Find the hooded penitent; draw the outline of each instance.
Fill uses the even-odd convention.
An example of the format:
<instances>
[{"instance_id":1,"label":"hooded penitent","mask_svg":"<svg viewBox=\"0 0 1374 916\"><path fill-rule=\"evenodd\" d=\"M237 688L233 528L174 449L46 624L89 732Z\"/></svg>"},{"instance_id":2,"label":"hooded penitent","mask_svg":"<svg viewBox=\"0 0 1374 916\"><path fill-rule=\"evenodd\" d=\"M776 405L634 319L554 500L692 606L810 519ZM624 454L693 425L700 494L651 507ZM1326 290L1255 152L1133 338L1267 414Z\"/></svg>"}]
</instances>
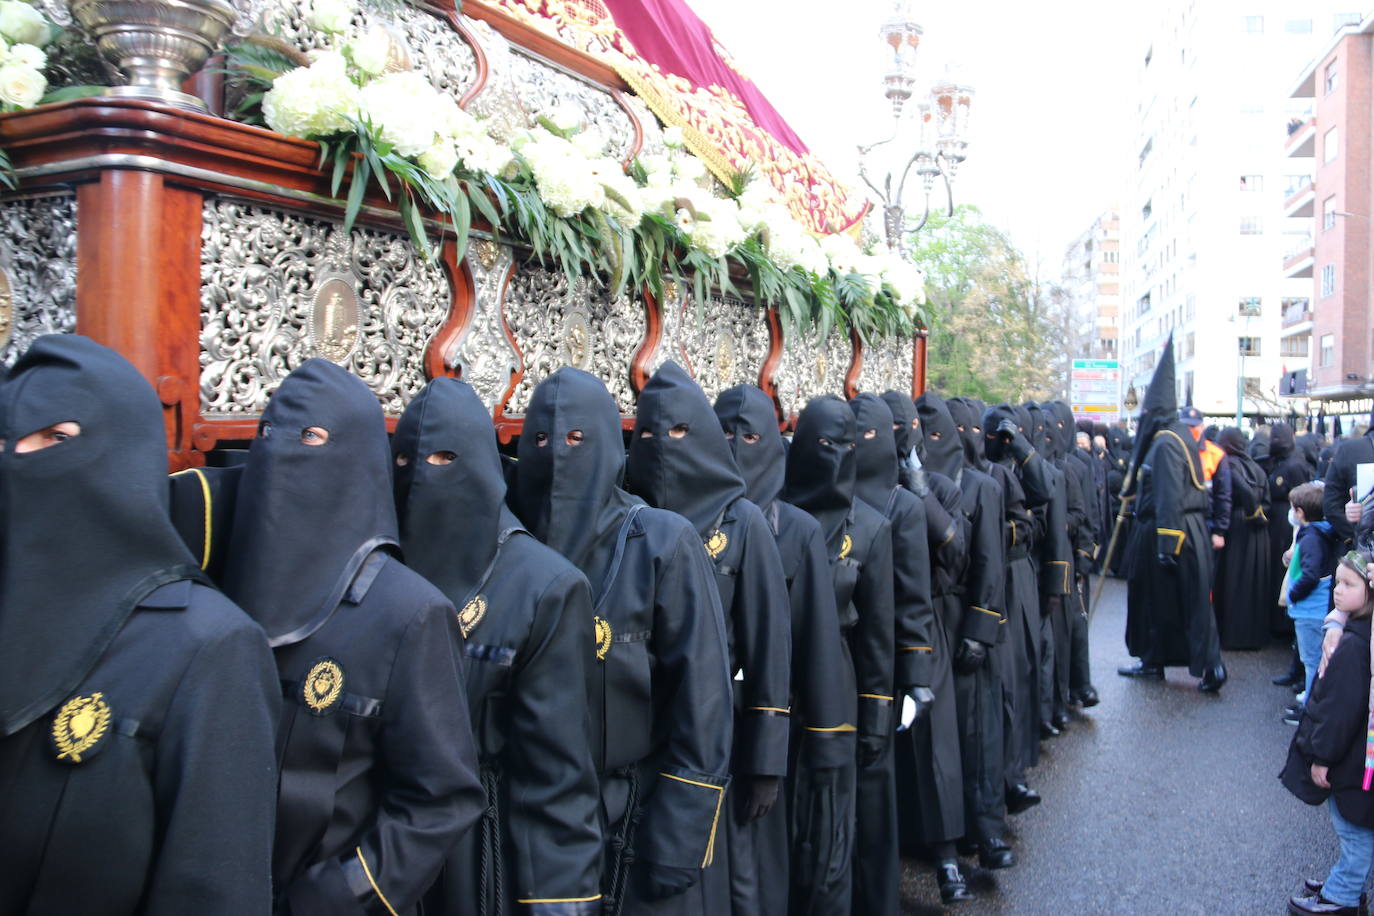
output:
<instances>
[{"instance_id":1,"label":"hooded penitent","mask_svg":"<svg viewBox=\"0 0 1374 916\"><path fill-rule=\"evenodd\" d=\"M884 510L899 479L892 413L882 398L872 394L861 394L849 403L857 422L856 479L855 495L880 511Z\"/></svg>"},{"instance_id":2,"label":"hooded penitent","mask_svg":"<svg viewBox=\"0 0 1374 916\"><path fill-rule=\"evenodd\" d=\"M1016 410L1006 402L987 409L982 418L984 453L988 460L996 462L1010 456L1009 445L998 432L998 427L1006 419L1017 425L1022 425Z\"/></svg>"},{"instance_id":3,"label":"hooded penitent","mask_svg":"<svg viewBox=\"0 0 1374 916\"><path fill-rule=\"evenodd\" d=\"M1135 448L1130 460L1127 485L1125 495L1133 494L1138 483L1138 470L1158 431L1178 422L1178 409L1175 376L1173 337L1171 333L1163 348L1160 358L1142 404L1135 437ZM1195 449L1190 449L1195 467L1200 468L1200 462Z\"/></svg>"},{"instance_id":4,"label":"hooded penitent","mask_svg":"<svg viewBox=\"0 0 1374 916\"><path fill-rule=\"evenodd\" d=\"M506 487L490 415L470 385L442 376L433 380L411 401L396 428L392 444L395 460L394 487L402 550L407 564L440 589L459 608L464 607L492 564L501 532L521 525L505 504Z\"/></svg>"},{"instance_id":5,"label":"hooded penitent","mask_svg":"<svg viewBox=\"0 0 1374 916\"><path fill-rule=\"evenodd\" d=\"M9 736L51 710L71 692L93 668L140 601L160 586L179 580L204 578L168 518L167 461L161 405L147 381L120 354L75 334L40 337L15 364L11 379L0 387L0 521L0 735ZM65 421L79 424L80 434L53 446L19 455L14 451L19 439Z\"/></svg>"},{"instance_id":6,"label":"hooded penitent","mask_svg":"<svg viewBox=\"0 0 1374 916\"><path fill-rule=\"evenodd\" d=\"M907 395L895 390L890 390L883 393L881 397L893 415L894 442L900 459L905 462L915 447L917 438L920 434L919 425L913 423L917 418L914 401Z\"/></svg>"},{"instance_id":7,"label":"hooded penitent","mask_svg":"<svg viewBox=\"0 0 1374 916\"><path fill-rule=\"evenodd\" d=\"M1049 434L1047 428L1048 418L1045 411L1039 403L1033 401L1029 401L1021 406L1030 422L1025 433L1032 446L1050 460L1057 458L1057 440Z\"/></svg>"},{"instance_id":8,"label":"hooded penitent","mask_svg":"<svg viewBox=\"0 0 1374 916\"><path fill-rule=\"evenodd\" d=\"M727 507L745 493L745 486L711 404L695 381L676 362L668 361L652 376L641 393L626 466L627 489L656 507L668 509L686 517L705 540L719 525Z\"/></svg>"},{"instance_id":9,"label":"hooded penitent","mask_svg":"<svg viewBox=\"0 0 1374 916\"><path fill-rule=\"evenodd\" d=\"M961 397L947 399L946 406L956 426L962 446L965 460L969 466L981 469L984 463L983 458L981 436L978 431L981 427L981 416L975 418L970 400Z\"/></svg>"},{"instance_id":10,"label":"hooded penitent","mask_svg":"<svg viewBox=\"0 0 1374 916\"><path fill-rule=\"evenodd\" d=\"M1049 405L1051 421L1054 425L1055 432L1062 458L1072 455L1076 448L1076 429L1071 408L1062 401L1054 401Z\"/></svg>"},{"instance_id":11,"label":"hooded penitent","mask_svg":"<svg viewBox=\"0 0 1374 916\"><path fill-rule=\"evenodd\" d=\"M825 395L811 400L801 412L787 457L784 499L812 514L821 524L827 543L835 542L849 513L856 486L856 420L848 405L835 395Z\"/></svg>"},{"instance_id":12,"label":"hooded penitent","mask_svg":"<svg viewBox=\"0 0 1374 916\"><path fill-rule=\"evenodd\" d=\"M1278 423L1272 427L1269 443L1268 457L1276 464L1285 460L1294 453L1296 446L1293 428L1287 423Z\"/></svg>"},{"instance_id":13,"label":"hooded penitent","mask_svg":"<svg viewBox=\"0 0 1374 916\"><path fill-rule=\"evenodd\" d=\"M780 497L784 486L786 456L773 402L761 389L750 385L739 385L722 392L714 405L714 410L728 441L737 468L744 482L746 497L763 509Z\"/></svg>"},{"instance_id":14,"label":"hooded penitent","mask_svg":"<svg viewBox=\"0 0 1374 916\"><path fill-rule=\"evenodd\" d=\"M932 392L925 392L916 402L917 413L924 435L923 467L932 472L942 474L954 480L965 464L963 443L944 399Z\"/></svg>"},{"instance_id":15,"label":"hooded penitent","mask_svg":"<svg viewBox=\"0 0 1374 916\"><path fill-rule=\"evenodd\" d=\"M382 410L376 396L360 379L333 363L319 358L307 360L282 382L267 406L241 478L224 581L224 591L264 628L273 647L295 644L317 632L333 614L345 592L368 556L380 547L398 544L389 462L391 458ZM305 432L315 426L328 433L325 442Z\"/></svg>"},{"instance_id":16,"label":"hooded penitent","mask_svg":"<svg viewBox=\"0 0 1374 916\"><path fill-rule=\"evenodd\" d=\"M600 582L615 546L615 533L629 508L640 501L619 489L626 461L618 408L603 383L593 375L574 368L559 369L537 387L528 409L518 447L518 463L513 503L518 516L535 536L561 553L588 576L594 587Z\"/></svg>"}]
</instances>

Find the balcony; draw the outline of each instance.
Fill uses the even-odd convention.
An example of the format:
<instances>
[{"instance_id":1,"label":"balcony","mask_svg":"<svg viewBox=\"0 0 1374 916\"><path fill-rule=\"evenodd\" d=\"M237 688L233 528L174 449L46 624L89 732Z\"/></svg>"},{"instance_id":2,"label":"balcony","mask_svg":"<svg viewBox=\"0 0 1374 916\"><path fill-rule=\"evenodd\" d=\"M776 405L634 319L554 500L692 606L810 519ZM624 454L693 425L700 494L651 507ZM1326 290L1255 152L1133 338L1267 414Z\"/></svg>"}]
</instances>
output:
<instances>
[{"instance_id":1,"label":"balcony","mask_svg":"<svg viewBox=\"0 0 1374 916\"><path fill-rule=\"evenodd\" d=\"M1303 176L1296 188L1291 189L1284 200L1284 216L1294 218L1305 217L1309 218L1314 216L1316 192L1315 185L1310 176Z\"/></svg>"},{"instance_id":2,"label":"balcony","mask_svg":"<svg viewBox=\"0 0 1374 916\"><path fill-rule=\"evenodd\" d=\"M1282 313L1281 326L1285 331L1296 325L1306 322L1311 322L1313 318L1313 310L1309 300L1301 300L1285 302Z\"/></svg>"},{"instance_id":3,"label":"balcony","mask_svg":"<svg viewBox=\"0 0 1374 916\"><path fill-rule=\"evenodd\" d=\"M1315 154L1315 140L1316 132L1315 117L1308 117L1305 121L1295 118L1289 121L1288 128L1288 135L1285 146L1285 155L1291 158L1312 158Z\"/></svg>"},{"instance_id":4,"label":"balcony","mask_svg":"<svg viewBox=\"0 0 1374 916\"><path fill-rule=\"evenodd\" d=\"M1283 264L1284 276L1288 278L1313 278L1314 254L1313 236L1309 233L1294 236L1294 240L1285 253Z\"/></svg>"}]
</instances>

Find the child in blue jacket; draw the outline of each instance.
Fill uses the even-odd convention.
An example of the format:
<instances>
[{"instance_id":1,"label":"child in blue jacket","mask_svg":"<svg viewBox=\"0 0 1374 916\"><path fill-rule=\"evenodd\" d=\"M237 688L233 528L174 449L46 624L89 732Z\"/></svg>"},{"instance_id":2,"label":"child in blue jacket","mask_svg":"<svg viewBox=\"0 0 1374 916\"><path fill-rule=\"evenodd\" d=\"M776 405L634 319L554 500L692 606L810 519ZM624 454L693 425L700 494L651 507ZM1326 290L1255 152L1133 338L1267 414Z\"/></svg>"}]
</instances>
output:
<instances>
[{"instance_id":1,"label":"child in blue jacket","mask_svg":"<svg viewBox=\"0 0 1374 916\"><path fill-rule=\"evenodd\" d=\"M1289 520L1297 532L1285 582L1288 613L1294 623L1300 657L1305 669L1305 689L1298 699L1300 705L1305 703L1317 672L1322 650L1322 622L1330 606L1331 586L1331 572L1335 565L1336 537L1330 525L1323 517L1323 487L1316 483L1305 483L1289 492ZM1294 716L1290 724L1297 724Z\"/></svg>"}]
</instances>

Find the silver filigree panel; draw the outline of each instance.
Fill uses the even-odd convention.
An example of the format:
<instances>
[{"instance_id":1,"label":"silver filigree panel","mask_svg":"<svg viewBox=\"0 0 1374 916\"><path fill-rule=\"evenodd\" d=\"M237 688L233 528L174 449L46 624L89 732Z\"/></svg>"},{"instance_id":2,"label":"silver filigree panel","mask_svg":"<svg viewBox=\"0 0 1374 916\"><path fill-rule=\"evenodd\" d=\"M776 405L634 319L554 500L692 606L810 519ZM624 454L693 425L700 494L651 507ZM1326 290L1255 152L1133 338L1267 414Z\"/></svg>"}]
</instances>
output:
<instances>
[{"instance_id":1,"label":"silver filigree panel","mask_svg":"<svg viewBox=\"0 0 1374 916\"><path fill-rule=\"evenodd\" d=\"M525 52L494 31L484 21L464 20L472 29L487 56L488 73L486 83L468 107L473 114L490 119L489 128L499 139L508 140L518 131L535 126L536 117L569 106L580 112L583 128L596 131L607 143L607 155L623 161L634 148L635 126L629 114L606 89L567 72Z\"/></svg>"},{"instance_id":2,"label":"silver filigree panel","mask_svg":"<svg viewBox=\"0 0 1374 916\"><path fill-rule=\"evenodd\" d=\"M769 334L764 312L739 299L732 297L711 296L700 314L690 296L679 295L665 301L663 332L651 363L651 372L669 358L683 362L708 397L714 401L720 392L739 384L757 385L760 371L769 351Z\"/></svg>"},{"instance_id":3,"label":"silver filigree panel","mask_svg":"<svg viewBox=\"0 0 1374 916\"><path fill-rule=\"evenodd\" d=\"M444 356L447 367L458 370L463 380L472 386L488 408L494 408L500 401L520 365L519 355L509 342L502 325L502 301L513 264L512 248L487 240L479 240L469 246L465 260L473 280L474 294L471 320L462 335Z\"/></svg>"},{"instance_id":4,"label":"silver filigree panel","mask_svg":"<svg viewBox=\"0 0 1374 916\"><path fill-rule=\"evenodd\" d=\"M368 383L389 415L398 415L426 382L423 353L451 311L452 291L444 269L436 262L423 262L405 235L356 228L346 235L338 223L221 198L204 203L201 264L201 410L208 415L260 414L274 389L287 374L311 356L331 357ZM353 292L352 311L338 309L338 298L320 296L339 279Z\"/></svg>"},{"instance_id":5,"label":"silver filigree panel","mask_svg":"<svg viewBox=\"0 0 1374 916\"><path fill-rule=\"evenodd\" d=\"M844 397L844 381L852 361L852 346L847 329L833 329L821 345L810 339L785 343L783 358L776 376L779 400L788 413L799 412L810 399L826 393Z\"/></svg>"},{"instance_id":6,"label":"silver filigree panel","mask_svg":"<svg viewBox=\"0 0 1374 916\"><path fill-rule=\"evenodd\" d=\"M37 337L50 333L73 333L76 327L76 284L77 204L72 194L0 202L0 294L0 323L0 363L9 368Z\"/></svg>"},{"instance_id":7,"label":"silver filigree panel","mask_svg":"<svg viewBox=\"0 0 1374 916\"><path fill-rule=\"evenodd\" d=\"M360 3L351 21L354 29L365 30L375 23L381 25L393 35L393 65L399 69L417 69L424 73L434 87L458 100L475 84L478 74L475 52L443 16L405 2L388 3L382 11ZM282 0L270 0L263 15L261 28L265 33L279 37L303 51L334 47L338 38L311 28L301 15L304 4Z\"/></svg>"},{"instance_id":8,"label":"silver filigree panel","mask_svg":"<svg viewBox=\"0 0 1374 916\"><path fill-rule=\"evenodd\" d=\"M864 346L858 386L860 391L880 394L888 390L911 392L913 376L912 342L910 338L889 338Z\"/></svg>"},{"instance_id":9,"label":"silver filigree panel","mask_svg":"<svg viewBox=\"0 0 1374 916\"><path fill-rule=\"evenodd\" d=\"M599 377L605 383L623 415L634 413L634 397L629 378L630 365L644 338L647 324L642 300L619 296L612 301L603 289L580 277L570 290L565 273L528 264L516 270L505 299L505 320L520 350L524 374L506 406L505 413L520 416L526 412L535 386L562 366L575 366Z\"/></svg>"},{"instance_id":10,"label":"silver filigree panel","mask_svg":"<svg viewBox=\"0 0 1374 916\"><path fill-rule=\"evenodd\" d=\"M663 140L663 129L658 119L638 96L628 93L622 93L622 98L625 104L631 111L633 117L639 124L643 134L640 149L636 155L661 155L667 153L667 147Z\"/></svg>"}]
</instances>

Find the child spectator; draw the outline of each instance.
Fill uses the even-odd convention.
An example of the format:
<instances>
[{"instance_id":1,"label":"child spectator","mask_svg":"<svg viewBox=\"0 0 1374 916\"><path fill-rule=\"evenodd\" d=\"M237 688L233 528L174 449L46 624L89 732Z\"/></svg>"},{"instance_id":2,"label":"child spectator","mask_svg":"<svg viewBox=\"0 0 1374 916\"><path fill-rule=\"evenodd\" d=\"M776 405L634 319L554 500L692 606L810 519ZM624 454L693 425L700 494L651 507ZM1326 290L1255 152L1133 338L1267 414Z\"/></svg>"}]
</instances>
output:
<instances>
[{"instance_id":1,"label":"child spectator","mask_svg":"<svg viewBox=\"0 0 1374 916\"><path fill-rule=\"evenodd\" d=\"M1299 705L1284 721L1296 726L1302 703L1306 701L1319 667L1322 643L1322 623L1329 607L1336 538L1331 526L1323 517L1323 489L1319 484L1305 483L1289 491L1289 522L1297 531L1285 582L1288 615L1294 622L1299 655L1305 670L1305 689L1299 698Z\"/></svg>"},{"instance_id":2,"label":"child spectator","mask_svg":"<svg viewBox=\"0 0 1374 916\"><path fill-rule=\"evenodd\" d=\"M1369 554L1350 552L1339 562L1332 594L1335 606L1349 616L1343 635L1323 674L1314 684L1281 777L1286 788L1303 801L1313 805L1326 801L1340 845L1340 856L1324 881L1306 880L1306 893L1289 898L1289 913L1358 916L1365 904L1364 889L1374 858L1374 793L1368 790L1374 772L1374 733L1370 733L1370 616L1374 609L1374 593L1367 579L1370 563Z\"/></svg>"}]
</instances>

